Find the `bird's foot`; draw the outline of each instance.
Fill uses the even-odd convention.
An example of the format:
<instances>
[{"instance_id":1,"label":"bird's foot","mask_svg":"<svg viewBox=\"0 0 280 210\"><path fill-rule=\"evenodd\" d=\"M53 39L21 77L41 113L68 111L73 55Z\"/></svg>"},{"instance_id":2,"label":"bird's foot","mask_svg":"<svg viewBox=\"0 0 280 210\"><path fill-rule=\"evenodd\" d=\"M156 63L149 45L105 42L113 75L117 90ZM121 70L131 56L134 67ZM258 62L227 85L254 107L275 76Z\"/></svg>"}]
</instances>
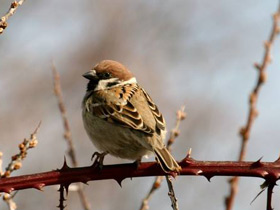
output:
<instances>
[{"instance_id":1,"label":"bird's foot","mask_svg":"<svg viewBox=\"0 0 280 210\"><path fill-rule=\"evenodd\" d=\"M94 152L91 158L92 161L95 157L94 163L93 161L92 167L97 168L97 166L100 170L101 171L103 167L103 165L104 157L109 153L107 152L100 153L98 152Z\"/></svg>"},{"instance_id":2,"label":"bird's foot","mask_svg":"<svg viewBox=\"0 0 280 210\"><path fill-rule=\"evenodd\" d=\"M136 169L137 170L141 164L141 158L136 160L132 163L135 167Z\"/></svg>"}]
</instances>

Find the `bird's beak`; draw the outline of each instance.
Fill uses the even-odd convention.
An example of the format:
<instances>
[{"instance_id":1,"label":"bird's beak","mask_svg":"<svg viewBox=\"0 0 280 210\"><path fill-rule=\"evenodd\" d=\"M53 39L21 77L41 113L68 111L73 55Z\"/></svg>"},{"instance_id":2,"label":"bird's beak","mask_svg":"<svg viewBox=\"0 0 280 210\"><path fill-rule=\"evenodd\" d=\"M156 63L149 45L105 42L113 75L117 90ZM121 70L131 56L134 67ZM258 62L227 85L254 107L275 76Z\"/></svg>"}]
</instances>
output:
<instances>
[{"instance_id":1,"label":"bird's beak","mask_svg":"<svg viewBox=\"0 0 280 210\"><path fill-rule=\"evenodd\" d=\"M91 71L87 72L84 74L82 76L89 80L94 80L98 79L97 74L96 76L96 71L94 70L89 70Z\"/></svg>"}]
</instances>

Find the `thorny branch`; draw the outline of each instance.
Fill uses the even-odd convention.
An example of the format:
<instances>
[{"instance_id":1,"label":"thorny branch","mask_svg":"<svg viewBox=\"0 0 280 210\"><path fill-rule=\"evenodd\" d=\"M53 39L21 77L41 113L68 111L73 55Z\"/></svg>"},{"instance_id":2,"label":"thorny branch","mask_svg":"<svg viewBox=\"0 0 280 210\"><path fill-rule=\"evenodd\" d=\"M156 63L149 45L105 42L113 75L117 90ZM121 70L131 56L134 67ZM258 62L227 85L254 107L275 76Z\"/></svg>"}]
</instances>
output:
<instances>
[{"instance_id":1,"label":"thorny branch","mask_svg":"<svg viewBox=\"0 0 280 210\"><path fill-rule=\"evenodd\" d=\"M249 112L246 124L245 126L241 128L240 133L242 141L239 157L238 161L244 161L245 159L249 139L251 130L253 123L256 118L258 114L257 107L257 101L261 86L265 83L267 76L266 72L267 66L272 62L271 54L272 46L276 37L280 31L280 24L279 26L280 18L280 3L278 10L273 16L273 25L268 41L266 41L264 45L265 51L262 63L254 65L258 72L258 80L249 97ZM230 180L230 195L226 199L226 209L231 210L233 206L234 200L238 190L238 185L239 177L235 177Z\"/></svg>"},{"instance_id":2,"label":"thorny branch","mask_svg":"<svg viewBox=\"0 0 280 210\"><path fill-rule=\"evenodd\" d=\"M61 87L60 82L60 78L59 73L58 73L54 64L52 64L53 77L54 81L54 92L57 98L58 102L59 109L62 117L64 128L64 137L68 144L68 153L71 159L71 161L74 167L78 167L78 162L76 156L71 133L69 122L67 118L66 110L65 105L63 99ZM90 210L90 205L86 197L85 193L81 184L79 184L78 191L82 204L85 210Z\"/></svg>"},{"instance_id":3,"label":"thorny branch","mask_svg":"<svg viewBox=\"0 0 280 210\"><path fill-rule=\"evenodd\" d=\"M166 175L157 162L144 162L137 168L135 168L135 164L126 164L104 165L100 172L100 168L93 166L74 168L69 168L65 162L64 165L61 169L47 172L0 179L0 192L12 193L12 191L33 188L41 190L44 186L57 185L69 185L72 183L78 182L87 183L88 181L114 179L120 184L126 178L156 176L164 176ZM279 159L274 162L262 162L259 160L254 162L210 161L197 161L188 156L178 163L182 167L179 176L187 175L198 176L203 176L209 180L215 176L233 176L256 177L262 178L271 183L275 182L280 179L280 161Z\"/></svg>"},{"instance_id":4,"label":"thorny branch","mask_svg":"<svg viewBox=\"0 0 280 210\"><path fill-rule=\"evenodd\" d=\"M1 17L0 22L0 33L1 35L7 26L8 26L7 21L9 18L11 16L16 12L17 8L23 4L25 0L22 0L18 1L14 1L11 5L8 11L5 15Z\"/></svg>"}]
</instances>

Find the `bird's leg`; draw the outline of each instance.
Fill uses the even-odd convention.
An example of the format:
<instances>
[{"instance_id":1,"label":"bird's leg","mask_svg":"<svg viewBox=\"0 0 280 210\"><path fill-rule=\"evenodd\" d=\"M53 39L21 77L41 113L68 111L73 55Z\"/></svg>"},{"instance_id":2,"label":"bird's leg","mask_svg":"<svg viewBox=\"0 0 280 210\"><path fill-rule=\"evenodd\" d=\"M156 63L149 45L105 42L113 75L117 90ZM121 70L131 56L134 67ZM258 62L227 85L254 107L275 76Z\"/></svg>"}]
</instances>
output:
<instances>
[{"instance_id":1,"label":"bird's leg","mask_svg":"<svg viewBox=\"0 0 280 210\"><path fill-rule=\"evenodd\" d=\"M95 159L92 166L95 168L95 167L99 167L100 170L102 170L103 166L104 157L109 153L107 152L100 153L98 152L94 152L94 153L91 158L92 161L95 157Z\"/></svg>"},{"instance_id":2,"label":"bird's leg","mask_svg":"<svg viewBox=\"0 0 280 210\"><path fill-rule=\"evenodd\" d=\"M137 159L133 162L133 165L135 165L135 168L138 169L138 168L141 164L141 161L142 157L141 157Z\"/></svg>"}]
</instances>

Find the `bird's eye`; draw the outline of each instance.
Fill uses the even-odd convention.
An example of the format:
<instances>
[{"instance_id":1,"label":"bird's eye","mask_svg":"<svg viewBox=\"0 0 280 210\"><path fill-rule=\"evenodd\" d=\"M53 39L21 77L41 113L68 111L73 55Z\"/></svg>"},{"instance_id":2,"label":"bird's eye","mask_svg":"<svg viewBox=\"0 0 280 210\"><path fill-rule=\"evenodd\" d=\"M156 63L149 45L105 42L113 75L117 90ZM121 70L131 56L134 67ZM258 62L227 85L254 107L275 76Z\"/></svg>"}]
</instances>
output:
<instances>
[{"instance_id":1,"label":"bird's eye","mask_svg":"<svg viewBox=\"0 0 280 210\"><path fill-rule=\"evenodd\" d=\"M111 76L111 74L107 72L106 71L103 75L104 78L110 78Z\"/></svg>"}]
</instances>

